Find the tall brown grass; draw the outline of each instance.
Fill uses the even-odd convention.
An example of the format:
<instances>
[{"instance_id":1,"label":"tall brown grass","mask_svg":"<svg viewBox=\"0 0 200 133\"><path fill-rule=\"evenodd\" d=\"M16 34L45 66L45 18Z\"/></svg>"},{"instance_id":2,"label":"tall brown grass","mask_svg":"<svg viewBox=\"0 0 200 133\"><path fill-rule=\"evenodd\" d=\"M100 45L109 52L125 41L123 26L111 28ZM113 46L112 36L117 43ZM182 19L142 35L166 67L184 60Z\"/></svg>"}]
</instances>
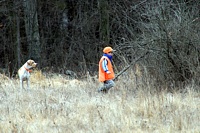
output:
<instances>
[{"instance_id":1,"label":"tall brown grass","mask_svg":"<svg viewBox=\"0 0 200 133\"><path fill-rule=\"evenodd\" d=\"M78 133L82 132L87 133L93 132L98 133L147 133L151 132L160 133L173 133L177 132L186 133L200 133L200 94L194 91L194 87L188 87L184 90L188 90L183 93L176 91L172 93L167 92L165 88L161 91L151 91L153 86L136 85L134 77L127 77L121 78L116 82L116 86L110 90L108 94L103 94L97 93L97 89L101 84L97 81L93 80L89 77L84 80L70 80L65 76L53 74L50 76L44 74L40 71L31 74L31 90L20 90L18 79L11 79L0 76L0 132L5 133L74 133Z\"/></svg>"}]
</instances>

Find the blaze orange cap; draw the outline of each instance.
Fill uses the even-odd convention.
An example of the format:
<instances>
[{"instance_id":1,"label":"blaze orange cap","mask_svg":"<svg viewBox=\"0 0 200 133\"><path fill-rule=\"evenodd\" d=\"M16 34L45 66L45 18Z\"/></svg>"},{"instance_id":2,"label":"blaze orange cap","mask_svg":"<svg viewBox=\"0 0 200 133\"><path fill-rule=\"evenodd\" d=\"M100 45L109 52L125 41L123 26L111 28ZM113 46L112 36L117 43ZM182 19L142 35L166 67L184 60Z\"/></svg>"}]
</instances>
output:
<instances>
[{"instance_id":1,"label":"blaze orange cap","mask_svg":"<svg viewBox=\"0 0 200 133\"><path fill-rule=\"evenodd\" d=\"M115 51L116 50L114 50L110 47L105 47L103 50L103 52L107 54L107 53Z\"/></svg>"}]
</instances>

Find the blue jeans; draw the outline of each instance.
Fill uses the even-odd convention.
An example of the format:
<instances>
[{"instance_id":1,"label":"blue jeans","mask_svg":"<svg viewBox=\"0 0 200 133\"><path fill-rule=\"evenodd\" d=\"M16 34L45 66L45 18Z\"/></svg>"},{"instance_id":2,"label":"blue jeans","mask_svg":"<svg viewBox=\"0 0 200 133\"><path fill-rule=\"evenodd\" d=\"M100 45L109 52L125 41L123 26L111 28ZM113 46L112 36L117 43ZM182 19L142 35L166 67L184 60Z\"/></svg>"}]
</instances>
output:
<instances>
[{"instance_id":1,"label":"blue jeans","mask_svg":"<svg viewBox=\"0 0 200 133\"><path fill-rule=\"evenodd\" d=\"M104 86L99 88L98 92L99 90L99 92L102 91L107 91L111 88L115 86L115 84L113 80L107 80L105 81L104 82Z\"/></svg>"}]
</instances>

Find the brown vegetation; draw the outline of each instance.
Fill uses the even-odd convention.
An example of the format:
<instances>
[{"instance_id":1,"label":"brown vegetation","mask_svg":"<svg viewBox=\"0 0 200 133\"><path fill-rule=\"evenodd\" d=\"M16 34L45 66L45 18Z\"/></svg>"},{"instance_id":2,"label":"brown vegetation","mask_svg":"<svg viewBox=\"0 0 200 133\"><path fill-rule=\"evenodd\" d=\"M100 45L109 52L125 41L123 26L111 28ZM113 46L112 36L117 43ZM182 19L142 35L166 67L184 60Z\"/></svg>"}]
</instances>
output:
<instances>
[{"instance_id":1,"label":"brown vegetation","mask_svg":"<svg viewBox=\"0 0 200 133\"><path fill-rule=\"evenodd\" d=\"M103 94L97 93L97 89L100 84L96 81L91 82L89 78L82 80L70 80L66 77L56 74L46 75L36 70L31 77L31 90L20 90L18 79L3 80L1 76L0 91L0 108L1 112L0 121L0 132L19 132L23 133L32 132L47 132L51 133L60 132L67 132L72 133L77 132L94 132L96 133L109 132L113 133L118 132L124 133L131 132L165 132L199 132L200 128L200 102L199 93L195 92L195 86L186 87L184 92L175 91L171 93L164 89L159 92L155 90L151 83L146 86L140 84L137 88L134 81L135 77L133 72L129 71L129 78L124 74L122 78L116 82L116 87L111 89L108 94Z\"/></svg>"}]
</instances>

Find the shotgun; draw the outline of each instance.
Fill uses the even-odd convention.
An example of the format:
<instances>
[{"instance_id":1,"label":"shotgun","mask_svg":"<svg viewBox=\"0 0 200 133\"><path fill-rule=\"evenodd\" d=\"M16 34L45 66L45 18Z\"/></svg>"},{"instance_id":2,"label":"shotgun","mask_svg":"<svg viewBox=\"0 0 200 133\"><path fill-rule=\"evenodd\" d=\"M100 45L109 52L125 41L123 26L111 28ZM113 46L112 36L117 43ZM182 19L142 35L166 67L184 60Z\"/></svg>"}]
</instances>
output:
<instances>
[{"instance_id":1,"label":"shotgun","mask_svg":"<svg viewBox=\"0 0 200 133\"><path fill-rule=\"evenodd\" d=\"M142 58L149 54L149 51L146 52L146 53L141 56L137 58L133 61L131 63L118 73L116 75L114 79L112 80L115 80L126 71L133 65Z\"/></svg>"}]
</instances>

